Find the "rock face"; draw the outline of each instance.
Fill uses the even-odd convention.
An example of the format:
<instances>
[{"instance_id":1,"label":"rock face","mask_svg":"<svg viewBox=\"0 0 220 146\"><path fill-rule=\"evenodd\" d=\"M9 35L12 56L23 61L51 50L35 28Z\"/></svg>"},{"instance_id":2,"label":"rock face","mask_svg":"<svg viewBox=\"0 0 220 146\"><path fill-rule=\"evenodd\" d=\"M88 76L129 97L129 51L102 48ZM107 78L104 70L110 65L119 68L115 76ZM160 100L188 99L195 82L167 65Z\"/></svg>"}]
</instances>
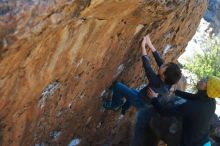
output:
<instances>
[{"instance_id":1,"label":"rock face","mask_svg":"<svg viewBox=\"0 0 220 146\"><path fill-rule=\"evenodd\" d=\"M208 0L208 8L206 12L205 11L204 19L209 22L210 22L209 28L207 30L211 28L212 30L210 31L210 35L219 35L220 33L220 0Z\"/></svg>"},{"instance_id":2,"label":"rock face","mask_svg":"<svg viewBox=\"0 0 220 146\"><path fill-rule=\"evenodd\" d=\"M183 51L188 42L192 37L206 8L207 0L172 0L166 1L160 0L110 0L106 1L102 0L65 0L31 1L29 0L17 2L1 0L1 7L6 9L1 11L0 36L0 145L7 146L27 146L34 145L38 146L55 145L105 145L128 145L132 132L135 110L130 111L122 120L118 119L119 114L105 111L101 108L101 95L105 94L105 89L115 80L121 80L131 87L137 87L146 82L141 64L139 42L144 34L151 33L153 42L160 52L166 61L175 61Z\"/></svg>"}]
</instances>

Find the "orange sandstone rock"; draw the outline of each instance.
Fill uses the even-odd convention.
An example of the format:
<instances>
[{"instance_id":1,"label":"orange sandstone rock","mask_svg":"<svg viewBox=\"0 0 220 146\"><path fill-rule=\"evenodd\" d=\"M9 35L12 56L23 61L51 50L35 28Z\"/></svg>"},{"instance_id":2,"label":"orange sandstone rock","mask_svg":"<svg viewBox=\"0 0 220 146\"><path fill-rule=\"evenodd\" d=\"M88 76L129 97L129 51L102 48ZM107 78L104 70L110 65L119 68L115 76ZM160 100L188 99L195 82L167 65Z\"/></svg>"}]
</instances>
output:
<instances>
[{"instance_id":1,"label":"orange sandstone rock","mask_svg":"<svg viewBox=\"0 0 220 146\"><path fill-rule=\"evenodd\" d=\"M102 110L100 96L108 86L110 86L113 80L122 80L131 87L136 87L147 82L145 77L140 59L140 50L139 43L142 37L148 33L151 33L152 40L166 61L175 61L180 56L188 42L194 34L205 9L207 4L207 0L173 0L169 1L149 0L77 0L70 1L65 0L53 1L46 3L36 3L25 6L26 10L13 18L14 23L9 25L5 22L0 24L0 145L7 146L13 146L48 145L67 145L71 143L77 143L84 146L93 145L93 146L106 144L113 145L128 145L131 135L135 110L128 113L122 120L118 121L119 114L105 111Z\"/></svg>"}]
</instances>

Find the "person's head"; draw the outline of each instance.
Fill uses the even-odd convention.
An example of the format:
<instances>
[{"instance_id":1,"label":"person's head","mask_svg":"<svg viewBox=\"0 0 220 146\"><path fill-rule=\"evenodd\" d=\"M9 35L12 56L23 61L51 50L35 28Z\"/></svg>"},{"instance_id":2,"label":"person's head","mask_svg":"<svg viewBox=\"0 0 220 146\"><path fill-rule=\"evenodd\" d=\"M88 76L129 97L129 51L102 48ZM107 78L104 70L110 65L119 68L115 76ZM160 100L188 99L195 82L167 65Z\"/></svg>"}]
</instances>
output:
<instances>
[{"instance_id":1,"label":"person's head","mask_svg":"<svg viewBox=\"0 0 220 146\"><path fill-rule=\"evenodd\" d=\"M159 69L158 73L160 77L166 84L171 85L176 84L180 79L182 75L180 67L177 64L170 62L169 63L161 65Z\"/></svg>"},{"instance_id":2,"label":"person's head","mask_svg":"<svg viewBox=\"0 0 220 146\"><path fill-rule=\"evenodd\" d=\"M207 90L207 87L208 77L203 77L205 78L200 79L197 83L196 87L197 89L202 91Z\"/></svg>"}]
</instances>

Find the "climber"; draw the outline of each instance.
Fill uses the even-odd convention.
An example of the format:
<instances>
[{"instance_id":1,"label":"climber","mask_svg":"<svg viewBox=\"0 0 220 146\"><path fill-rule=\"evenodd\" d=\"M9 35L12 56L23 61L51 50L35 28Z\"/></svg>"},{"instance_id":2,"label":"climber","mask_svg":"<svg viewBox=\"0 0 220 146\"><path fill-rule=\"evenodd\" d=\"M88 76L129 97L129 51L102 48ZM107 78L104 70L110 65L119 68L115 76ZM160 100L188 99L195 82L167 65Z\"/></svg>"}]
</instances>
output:
<instances>
[{"instance_id":1,"label":"climber","mask_svg":"<svg viewBox=\"0 0 220 146\"><path fill-rule=\"evenodd\" d=\"M209 134L211 121L215 111L216 106L216 102L214 98L219 97L220 97L220 78L214 76L210 76L200 80L197 84L198 93L194 94L193 94L177 90L175 91L176 95L177 95L187 100L186 101L186 102L182 104L172 107L167 107L160 103L158 99L160 98L160 94L155 92L150 88L146 91L148 96L151 100L153 105L158 112L163 115L170 116L177 116L181 115L182 117L182 124L183 122L182 129L182 134L181 139L180 146L211 146L211 143L209 139Z\"/></svg>"},{"instance_id":2,"label":"climber","mask_svg":"<svg viewBox=\"0 0 220 146\"><path fill-rule=\"evenodd\" d=\"M147 86L140 90L140 92L134 89L129 88L125 85L119 82L117 82L112 85L112 89L113 93L111 101L104 101L103 106L106 109L110 110L117 111L120 109L122 109L121 113L124 115L131 105L135 106L138 109L145 108L148 104L149 106L150 102L148 98L147 100L146 90L149 86L150 87L161 94L168 94L170 89L172 85L177 83L181 77L181 71L177 64L171 62L166 64L164 64L159 54L151 42L149 35L148 35L143 38L141 45L142 53L143 68L144 67L146 75L149 81L149 83ZM149 48L149 49L148 53L150 50L152 52L158 66L159 66L158 74L157 76L149 64L149 60L147 55L146 44L147 44Z\"/></svg>"}]
</instances>

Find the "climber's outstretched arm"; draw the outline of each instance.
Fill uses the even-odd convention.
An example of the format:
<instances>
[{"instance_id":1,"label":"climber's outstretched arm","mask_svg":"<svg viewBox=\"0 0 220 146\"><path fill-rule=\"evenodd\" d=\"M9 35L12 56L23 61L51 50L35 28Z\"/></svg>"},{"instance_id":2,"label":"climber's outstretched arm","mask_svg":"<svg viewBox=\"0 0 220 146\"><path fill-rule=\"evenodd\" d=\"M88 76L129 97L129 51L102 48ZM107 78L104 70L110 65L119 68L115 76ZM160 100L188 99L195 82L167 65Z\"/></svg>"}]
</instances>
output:
<instances>
[{"instance_id":1,"label":"climber's outstretched arm","mask_svg":"<svg viewBox=\"0 0 220 146\"><path fill-rule=\"evenodd\" d=\"M155 73L151 67L150 62L149 64L149 59L147 55L147 52L145 47L147 42L147 37L144 37L141 44L142 52L142 57L143 65L145 72L146 75L148 79L151 84L155 84L153 85L156 86L160 83L160 80Z\"/></svg>"},{"instance_id":2,"label":"climber's outstretched arm","mask_svg":"<svg viewBox=\"0 0 220 146\"><path fill-rule=\"evenodd\" d=\"M146 39L146 43L153 54L154 57L159 68L164 62L159 53L154 46L151 41L150 38L149 34L145 36Z\"/></svg>"}]
</instances>

